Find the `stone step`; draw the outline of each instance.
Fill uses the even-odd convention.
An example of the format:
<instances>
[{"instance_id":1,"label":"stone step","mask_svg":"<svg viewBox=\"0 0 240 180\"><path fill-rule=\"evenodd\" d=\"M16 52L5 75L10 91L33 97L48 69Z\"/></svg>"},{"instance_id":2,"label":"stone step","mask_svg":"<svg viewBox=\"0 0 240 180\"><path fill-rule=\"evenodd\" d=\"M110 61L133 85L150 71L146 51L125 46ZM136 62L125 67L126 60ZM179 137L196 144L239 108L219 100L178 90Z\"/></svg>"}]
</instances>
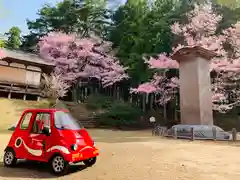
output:
<instances>
[{"instance_id":1,"label":"stone step","mask_svg":"<svg viewBox=\"0 0 240 180\"><path fill-rule=\"evenodd\" d=\"M79 121L83 126L87 128L91 128L96 127L97 121L92 119L93 118L89 119L85 119L87 118L83 119L79 119Z\"/></svg>"}]
</instances>

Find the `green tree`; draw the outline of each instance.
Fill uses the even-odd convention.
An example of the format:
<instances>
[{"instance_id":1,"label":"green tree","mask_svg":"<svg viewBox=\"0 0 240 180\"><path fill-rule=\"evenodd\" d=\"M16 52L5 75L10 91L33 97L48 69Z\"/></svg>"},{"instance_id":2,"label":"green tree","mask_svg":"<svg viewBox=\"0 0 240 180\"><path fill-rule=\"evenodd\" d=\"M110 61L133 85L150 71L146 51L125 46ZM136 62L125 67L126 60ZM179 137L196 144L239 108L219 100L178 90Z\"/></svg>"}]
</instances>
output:
<instances>
[{"instance_id":1,"label":"green tree","mask_svg":"<svg viewBox=\"0 0 240 180\"><path fill-rule=\"evenodd\" d=\"M89 36L91 34L95 34L102 37L106 35L106 28L110 23L108 20L110 16L110 11L106 8L107 0L64 0L60 2L53 6L46 4L39 10L37 19L31 21L27 20L28 29L30 30L30 35L24 36L22 49L32 51L35 46L39 38L51 31L61 31L67 33L77 32L80 36L85 37Z\"/></svg>"},{"instance_id":2,"label":"green tree","mask_svg":"<svg viewBox=\"0 0 240 180\"><path fill-rule=\"evenodd\" d=\"M132 3L133 2L129 1L124 5L119 7L113 15L112 18L113 25L110 30L109 35L109 39L113 42L113 46L118 48L117 55L125 66L128 66L129 68L128 72L131 77L131 84L137 83L142 80L147 80L146 66L141 58L142 54L144 53L147 42L144 42L144 38L140 35L146 32L141 31L144 19L146 17L149 10L146 3L141 1Z\"/></svg>"},{"instance_id":3,"label":"green tree","mask_svg":"<svg viewBox=\"0 0 240 180\"><path fill-rule=\"evenodd\" d=\"M6 43L6 48L11 49L15 49L15 50L20 48L21 42L21 30L17 27L16 26L12 27L9 31L10 32L5 33L8 37L8 39Z\"/></svg>"},{"instance_id":4,"label":"green tree","mask_svg":"<svg viewBox=\"0 0 240 180\"><path fill-rule=\"evenodd\" d=\"M124 65L129 67L128 72L131 77L130 81L131 87L137 84L147 80L151 76L152 72L148 70L148 69L142 58L143 55L155 55L164 52L170 53L172 45L172 35L170 25L181 18L180 15L184 13L181 8L179 3L175 0L155 0L151 5L145 0L130 0L124 5L120 6L113 15L112 18L113 25L109 33L109 38L113 43L114 47L117 47L118 51L117 54L121 61Z\"/></svg>"},{"instance_id":5,"label":"green tree","mask_svg":"<svg viewBox=\"0 0 240 180\"><path fill-rule=\"evenodd\" d=\"M74 29L73 31L78 33L79 35L83 37L87 37L92 34L95 34L101 37L105 37L107 28L110 24L110 13L111 11L107 9L107 0L81 0L80 2L76 3L76 6L75 13L77 17L77 22L74 26L73 25Z\"/></svg>"},{"instance_id":6,"label":"green tree","mask_svg":"<svg viewBox=\"0 0 240 180\"><path fill-rule=\"evenodd\" d=\"M240 7L235 9L232 9L228 7L219 5L217 4L214 5L214 6L216 10L217 13L222 15L223 17L221 22L219 23L217 32L219 33L223 31L222 30L227 28L231 26L231 25L236 23L236 22L240 20Z\"/></svg>"},{"instance_id":7,"label":"green tree","mask_svg":"<svg viewBox=\"0 0 240 180\"><path fill-rule=\"evenodd\" d=\"M225 6L229 8L234 9L240 8L240 0L215 0L217 4Z\"/></svg>"},{"instance_id":8,"label":"green tree","mask_svg":"<svg viewBox=\"0 0 240 180\"><path fill-rule=\"evenodd\" d=\"M6 43L6 41L2 40L0 40L0 48L4 48Z\"/></svg>"},{"instance_id":9,"label":"green tree","mask_svg":"<svg viewBox=\"0 0 240 180\"><path fill-rule=\"evenodd\" d=\"M39 39L41 36L35 33L31 33L22 37L22 43L20 49L24 51L27 51L33 53L37 53L37 46L36 46L39 40Z\"/></svg>"}]
</instances>

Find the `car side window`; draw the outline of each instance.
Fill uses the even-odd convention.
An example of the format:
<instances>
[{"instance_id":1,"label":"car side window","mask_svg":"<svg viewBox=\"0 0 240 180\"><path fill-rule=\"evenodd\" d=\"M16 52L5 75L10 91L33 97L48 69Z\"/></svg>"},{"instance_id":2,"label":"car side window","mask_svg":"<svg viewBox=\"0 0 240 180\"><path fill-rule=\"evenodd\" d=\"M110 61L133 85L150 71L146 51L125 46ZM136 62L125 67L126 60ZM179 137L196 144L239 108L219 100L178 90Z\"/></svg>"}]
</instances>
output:
<instances>
[{"instance_id":1,"label":"car side window","mask_svg":"<svg viewBox=\"0 0 240 180\"><path fill-rule=\"evenodd\" d=\"M50 113L45 113L46 112L42 113L37 113L35 117L31 133L38 134L42 134L42 131L41 126L45 127L43 128L49 128L50 130Z\"/></svg>"},{"instance_id":2,"label":"car side window","mask_svg":"<svg viewBox=\"0 0 240 180\"><path fill-rule=\"evenodd\" d=\"M23 117L20 127L21 130L25 130L28 129L32 115L32 114L33 113L30 112L26 113Z\"/></svg>"}]
</instances>

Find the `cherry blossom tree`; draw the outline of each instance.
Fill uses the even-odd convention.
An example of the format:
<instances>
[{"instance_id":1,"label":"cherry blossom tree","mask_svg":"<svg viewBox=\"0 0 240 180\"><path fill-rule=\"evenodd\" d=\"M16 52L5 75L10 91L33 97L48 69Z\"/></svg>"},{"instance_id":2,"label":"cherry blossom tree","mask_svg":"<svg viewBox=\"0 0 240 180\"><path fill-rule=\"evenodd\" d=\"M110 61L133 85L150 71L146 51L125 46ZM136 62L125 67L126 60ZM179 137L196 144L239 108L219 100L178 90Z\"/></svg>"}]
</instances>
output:
<instances>
[{"instance_id":1,"label":"cherry blossom tree","mask_svg":"<svg viewBox=\"0 0 240 180\"><path fill-rule=\"evenodd\" d=\"M63 80L61 75L59 74L53 73L49 75L48 75L44 73L43 76L43 80L41 84L42 88L42 95L51 99L55 102L61 97L64 97L66 94L70 86Z\"/></svg>"},{"instance_id":2,"label":"cherry blossom tree","mask_svg":"<svg viewBox=\"0 0 240 180\"><path fill-rule=\"evenodd\" d=\"M149 82L144 83L138 86L138 88L133 88L129 91L132 93L139 93L139 92L143 93L147 93L147 94L151 93L155 93L159 95L160 95L158 100L157 101L162 105L166 104L169 101L175 97L173 96L177 93L178 87L178 80L176 77L169 79L164 75L162 75L154 74L153 79Z\"/></svg>"},{"instance_id":3,"label":"cherry blossom tree","mask_svg":"<svg viewBox=\"0 0 240 180\"><path fill-rule=\"evenodd\" d=\"M179 86L178 82L178 78L176 77L169 79L166 76L166 72L170 69L176 69L180 66L177 62L177 61L170 59L172 58L167 57L165 53L162 54L161 54L156 58L150 57L149 61L148 59L144 57L145 63L147 63L150 69L161 69L163 73L155 73L151 81L149 82L144 83L140 85L136 88L131 88L130 91L132 93L145 93L149 94L150 93L154 93L160 95L158 101L161 105L165 104L169 101L173 99L177 91Z\"/></svg>"},{"instance_id":4,"label":"cherry blossom tree","mask_svg":"<svg viewBox=\"0 0 240 180\"><path fill-rule=\"evenodd\" d=\"M230 28L223 31L220 35L216 34L217 27L222 18L222 16L215 14L210 4L206 4L202 5L195 5L195 8L191 11L187 13L189 23L185 24L176 23L172 25L172 32L184 40L180 43L173 47L173 53L182 48L187 46L189 47L200 46L204 48L215 52L218 56L212 59L210 63L211 67L210 72L213 74L212 79L213 84L212 85L213 97L212 95L213 109L221 112L225 112L230 109L231 109L240 102L240 90L239 86L240 76L240 22L238 22ZM177 61L171 59L164 54L160 54L157 58L150 58L147 62L151 68L161 69L178 68ZM158 91L154 79L148 83L145 83L143 89L141 85L131 92L161 93L168 89L169 84L173 84L171 80L166 84L161 84L161 91ZM172 99L163 93L164 98L160 102L164 103Z\"/></svg>"},{"instance_id":5,"label":"cherry blossom tree","mask_svg":"<svg viewBox=\"0 0 240 180\"><path fill-rule=\"evenodd\" d=\"M122 80L128 78L128 76L125 72L126 68L120 65L119 61L111 54L111 43L102 41L102 40L96 37L86 38L78 38L75 34L70 35L58 32L53 32L44 37L43 37L39 43L39 51L41 56L49 61L54 62L56 66L55 73L59 76L69 85L76 80L80 78L95 78L102 82L104 87L110 86L117 82Z\"/></svg>"}]
</instances>

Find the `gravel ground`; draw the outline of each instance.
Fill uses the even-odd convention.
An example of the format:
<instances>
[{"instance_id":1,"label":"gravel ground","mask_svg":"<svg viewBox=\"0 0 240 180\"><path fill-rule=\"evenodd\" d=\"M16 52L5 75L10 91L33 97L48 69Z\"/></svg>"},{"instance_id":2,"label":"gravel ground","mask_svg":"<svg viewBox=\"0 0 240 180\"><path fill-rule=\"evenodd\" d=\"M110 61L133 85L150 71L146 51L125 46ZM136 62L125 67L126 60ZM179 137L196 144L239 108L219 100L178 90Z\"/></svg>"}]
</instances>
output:
<instances>
[{"instance_id":1,"label":"gravel ground","mask_svg":"<svg viewBox=\"0 0 240 180\"><path fill-rule=\"evenodd\" d=\"M85 168L81 165L72 166L70 174L63 177L57 178L48 173L46 167L36 163L24 162L20 163L16 168L4 168L2 161L2 157L0 163L0 179L7 179L11 180L16 179L62 179L69 180L73 179L82 180L166 180L240 180L240 158L238 158L240 145L228 143L208 142L201 142L197 141L193 142L177 140L163 139L155 137L151 137L150 132L127 132L100 130L91 130L90 133L94 138L98 147L100 148L100 155L95 166L84 169ZM10 137L10 134L0 134L0 156L3 156L3 150Z\"/></svg>"}]
</instances>

